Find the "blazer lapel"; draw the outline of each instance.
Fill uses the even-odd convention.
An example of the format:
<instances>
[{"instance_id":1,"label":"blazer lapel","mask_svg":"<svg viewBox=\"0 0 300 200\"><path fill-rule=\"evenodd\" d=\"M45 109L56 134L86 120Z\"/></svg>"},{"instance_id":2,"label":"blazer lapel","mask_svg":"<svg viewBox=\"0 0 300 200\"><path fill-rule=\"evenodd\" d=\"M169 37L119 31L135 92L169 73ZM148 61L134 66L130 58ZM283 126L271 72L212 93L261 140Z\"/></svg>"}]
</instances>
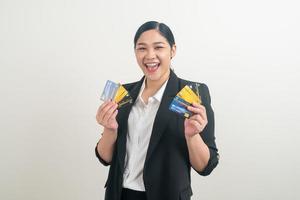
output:
<instances>
[{"instance_id":1,"label":"blazer lapel","mask_svg":"<svg viewBox=\"0 0 300 200\"><path fill-rule=\"evenodd\" d=\"M133 99L133 103L132 103L129 105L119 109L119 112L117 116L117 120L119 124L118 132L117 147L119 148L117 148L119 163L122 170L124 167L124 163L126 152L126 145L128 126L128 119L130 111L135 102L137 98L144 79L144 77L134 85L132 89L128 90L129 93Z\"/></svg>"},{"instance_id":2,"label":"blazer lapel","mask_svg":"<svg viewBox=\"0 0 300 200\"><path fill-rule=\"evenodd\" d=\"M179 84L179 80L175 73L171 70L170 72L170 76L163 95L161 103L158 110L155 118L151 135L150 142L148 148L145 162L145 166L147 166L147 163L160 139L164 131L168 124L171 111L169 110L169 106L176 95L178 91Z\"/></svg>"},{"instance_id":3,"label":"blazer lapel","mask_svg":"<svg viewBox=\"0 0 300 200\"><path fill-rule=\"evenodd\" d=\"M149 144L146 157L145 163L145 167L164 131L168 124L169 120L168 120L171 113L169 106L171 102L176 95L178 91L179 87L179 80L175 73L171 69L169 79L162 97L161 103L158 109L154 122ZM134 103L131 104L120 109L118 114L117 119L119 123L119 127L117 143L117 148L119 163L123 171L126 152L126 144L128 128L128 120L129 114ZM138 96L141 87L145 77L144 77L138 82L137 82L129 92L133 99L133 102L135 102Z\"/></svg>"}]
</instances>

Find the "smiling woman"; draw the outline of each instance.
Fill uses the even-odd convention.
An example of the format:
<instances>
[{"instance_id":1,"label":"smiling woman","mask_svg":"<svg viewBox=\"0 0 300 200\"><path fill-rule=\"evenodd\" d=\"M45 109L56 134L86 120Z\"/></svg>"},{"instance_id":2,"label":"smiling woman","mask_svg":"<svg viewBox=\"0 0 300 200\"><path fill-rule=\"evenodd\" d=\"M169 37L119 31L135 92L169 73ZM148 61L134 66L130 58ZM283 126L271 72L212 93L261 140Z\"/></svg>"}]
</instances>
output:
<instances>
[{"instance_id":1,"label":"smiling woman","mask_svg":"<svg viewBox=\"0 0 300 200\"><path fill-rule=\"evenodd\" d=\"M162 83L166 81L169 76L170 71L169 69L172 57L174 57L176 52L176 47L174 43L171 47L166 38L161 35L157 30L153 29L154 30L149 30L142 33L137 41L135 52L137 61L139 65L143 71L147 79L147 87L151 88L151 85L156 86L162 85Z\"/></svg>"},{"instance_id":2,"label":"smiling woman","mask_svg":"<svg viewBox=\"0 0 300 200\"><path fill-rule=\"evenodd\" d=\"M175 44L170 46L166 38L161 35L157 30L154 29L143 32L137 41L135 52L136 58L139 65L145 75L146 79L146 86L144 91L142 95L144 101L147 101L148 98L154 94L169 77L170 71L171 58L175 56L176 48Z\"/></svg>"},{"instance_id":3,"label":"smiling woman","mask_svg":"<svg viewBox=\"0 0 300 200\"><path fill-rule=\"evenodd\" d=\"M145 76L139 81L123 85L134 100L133 104L118 109L118 105L112 101L106 101L99 107L96 117L98 123L104 127L102 137L97 144L95 150L97 156L101 163L110 166L109 174L105 185L106 189L105 200L166 200L183 199L188 200L192 195L190 172L191 168L195 169L200 175L209 175L218 163L219 156L215 141L214 126L214 114L210 102L208 87L204 84L181 79L170 69L171 59L176 55L176 47L174 37L168 26L162 23L151 21L145 23L138 29L134 38L134 49L137 62ZM192 102L182 109L192 113L189 118L185 118L170 111L169 107L177 93L186 89L186 95L190 90L191 85L197 85L198 100Z\"/></svg>"}]
</instances>

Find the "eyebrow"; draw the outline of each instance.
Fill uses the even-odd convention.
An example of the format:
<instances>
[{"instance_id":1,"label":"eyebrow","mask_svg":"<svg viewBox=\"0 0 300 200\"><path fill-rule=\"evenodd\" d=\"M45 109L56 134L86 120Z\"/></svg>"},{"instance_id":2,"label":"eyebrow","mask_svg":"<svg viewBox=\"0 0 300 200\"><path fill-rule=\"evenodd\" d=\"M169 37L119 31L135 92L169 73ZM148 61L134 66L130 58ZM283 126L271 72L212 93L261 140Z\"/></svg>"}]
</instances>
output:
<instances>
[{"instance_id":1,"label":"eyebrow","mask_svg":"<svg viewBox=\"0 0 300 200\"><path fill-rule=\"evenodd\" d=\"M166 44L163 42L154 42L153 44L155 45L160 44ZM139 43L136 45L148 45L145 43Z\"/></svg>"}]
</instances>

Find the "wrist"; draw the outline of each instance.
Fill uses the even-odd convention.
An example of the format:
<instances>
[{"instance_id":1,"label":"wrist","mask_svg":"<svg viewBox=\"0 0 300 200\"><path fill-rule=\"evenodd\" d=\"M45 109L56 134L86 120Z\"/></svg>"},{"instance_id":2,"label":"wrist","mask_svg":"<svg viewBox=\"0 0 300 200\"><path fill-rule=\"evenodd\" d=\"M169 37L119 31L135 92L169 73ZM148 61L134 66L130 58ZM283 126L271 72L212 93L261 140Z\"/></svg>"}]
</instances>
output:
<instances>
[{"instance_id":1,"label":"wrist","mask_svg":"<svg viewBox=\"0 0 300 200\"><path fill-rule=\"evenodd\" d=\"M104 131L103 132L110 134L117 134L117 129L112 129L104 127Z\"/></svg>"},{"instance_id":2,"label":"wrist","mask_svg":"<svg viewBox=\"0 0 300 200\"><path fill-rule=\"evenodd\" d=\"M198 134L193 135L189 136L191 135L185 135L185 138L187 142L193 141L194 140L201 135Z\"/></svg>"},{"instance_id":3,"label":"wrist","mask_svg":"<svg viewBox=\"0 0 300 200\"><path fill-rule=\"evenodd\" d=\"M110 140L114 141L117 137L117 130L110 129L106 128L104 128L104 130L102 134L102 137L104 137Z\"/></svg>"}]
</instances>

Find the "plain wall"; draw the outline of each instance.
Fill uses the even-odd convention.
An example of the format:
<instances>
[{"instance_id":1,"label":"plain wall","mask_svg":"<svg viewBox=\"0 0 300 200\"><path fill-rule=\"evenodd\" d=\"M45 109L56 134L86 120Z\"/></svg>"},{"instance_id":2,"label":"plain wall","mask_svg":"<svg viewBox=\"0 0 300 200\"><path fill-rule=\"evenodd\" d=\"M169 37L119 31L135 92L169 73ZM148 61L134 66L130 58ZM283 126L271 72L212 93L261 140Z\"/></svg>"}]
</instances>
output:
<instances>
[{"instance_id":1,"label":"plain wall","mask_svg":"<svg viewBox=\"0 0 300 200\"><path fill-rule=\"evenodd\" d=\"M0 108L1 132L0 149L0 199L7 200L62 200L103 199L105 182L108 169L100 164L94 154L94 148L100 137L102 129L95 121L96 112L101 102L99 98L107 79L123 83L139 80L143 74L135 60L133 48L133 37L137 28L147 20L156 20L164 22L173 30L178 49L172 64L178 76L183 78L206 83L210 90L216 121L216 136L221 158L219 165L209 177L203 177L192 172L193 200L208 199L213 200L228 199L232 200L299 199L300 161L298 153L300 144L299 101L300 93L299 82L300 52L299 1L293 0L278 1L264 0L241 1L237 0L189 1L136 0L132 1L76 0L0 0L0 91L1 99Z\"/></svg>"}]
</instances>

